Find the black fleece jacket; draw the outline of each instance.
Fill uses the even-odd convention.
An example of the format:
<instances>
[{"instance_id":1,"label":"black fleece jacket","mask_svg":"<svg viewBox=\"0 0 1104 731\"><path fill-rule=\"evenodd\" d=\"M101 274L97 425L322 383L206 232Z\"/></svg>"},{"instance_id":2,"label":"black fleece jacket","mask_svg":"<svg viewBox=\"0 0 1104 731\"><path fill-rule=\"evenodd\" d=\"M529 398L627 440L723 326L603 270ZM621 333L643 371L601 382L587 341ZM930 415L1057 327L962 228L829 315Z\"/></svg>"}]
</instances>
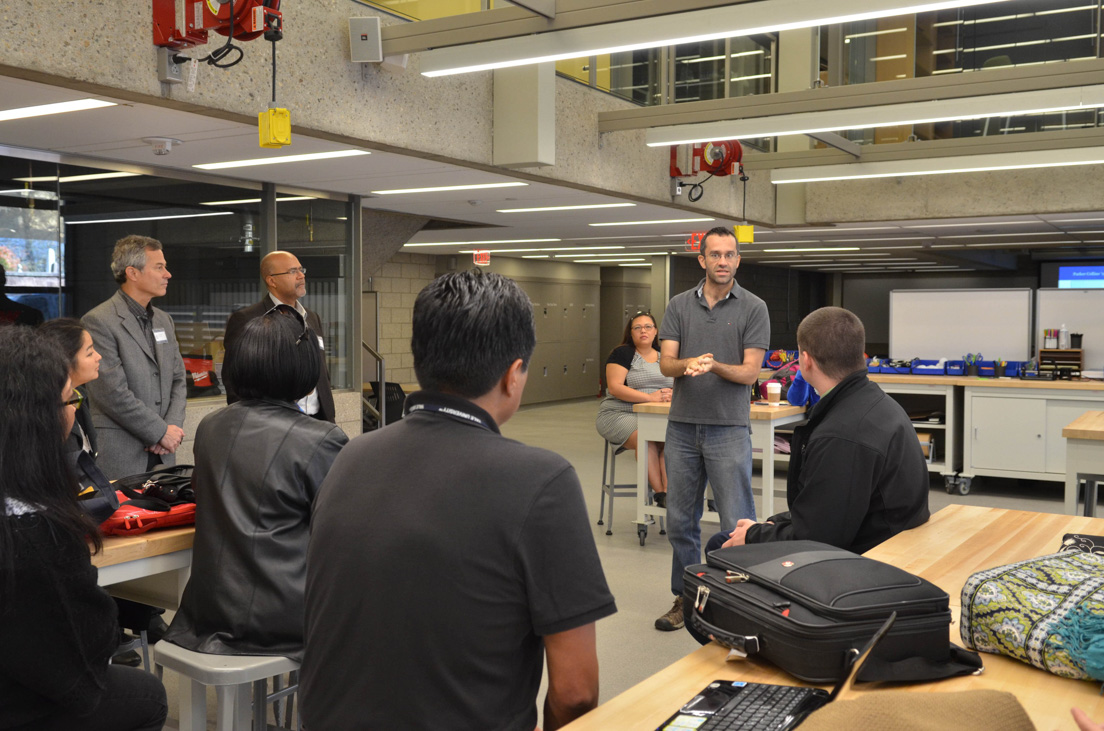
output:
<instances>
[{"instance_id":1,"label":"black fleece jacket","mask_svg":"<svg viewBox=\"0 0 1104 731\"><path fill-rule=\"evenodd\" d=\"M794 430L786 493L790 511L766 519L775 525L760 523L748 529L745 540L749 543L789 540L816 540L861 554L901 531L923 524L930 516L928 507L929 473L913 426L901 406L867 378L865 370L848 375L812 408L808 421Z\"/></svg>"}]
</instances>

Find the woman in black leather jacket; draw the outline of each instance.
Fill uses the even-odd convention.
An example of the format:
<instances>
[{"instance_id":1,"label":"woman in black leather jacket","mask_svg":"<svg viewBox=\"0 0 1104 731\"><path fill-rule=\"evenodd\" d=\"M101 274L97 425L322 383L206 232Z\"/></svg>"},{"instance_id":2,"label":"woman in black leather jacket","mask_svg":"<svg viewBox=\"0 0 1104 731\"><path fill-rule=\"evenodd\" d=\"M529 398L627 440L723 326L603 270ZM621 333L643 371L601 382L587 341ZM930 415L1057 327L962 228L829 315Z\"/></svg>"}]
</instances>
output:
<instances>
[{"instance_id":1,"label":"woman in black leather jacket","mask_svg":"<svg viewBox=\"0 0 1104 731\"><path fill-rule=\"evenodd\" d=\"M301 660L303 648L305 578L311 507L320 486L347 437L337 425L303 414L295 404L317 385L321 360L315 336L292 307L281 305L248 323L231 346L223 376L242 400L205 417L196 431L193 479L197 508L192 570L182 601L165 639L193 651L216 654L277 655Z\"/></svg>"}]
</instances>

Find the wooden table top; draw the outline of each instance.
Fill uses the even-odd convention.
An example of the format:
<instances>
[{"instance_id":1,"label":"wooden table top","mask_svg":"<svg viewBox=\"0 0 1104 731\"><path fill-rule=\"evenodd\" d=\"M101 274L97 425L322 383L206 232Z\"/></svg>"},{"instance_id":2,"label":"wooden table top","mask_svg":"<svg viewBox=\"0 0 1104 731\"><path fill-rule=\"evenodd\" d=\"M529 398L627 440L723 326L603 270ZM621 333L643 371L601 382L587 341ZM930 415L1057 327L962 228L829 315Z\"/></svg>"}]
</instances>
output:
<instances>
[{"instance_id":1,"label":"wooden table top","mask_svg":"<svg viewBox=\"0 0 1104 731\"><path fill-rule=\"evenodd\" d=\"M1088 411L1063 428L1062 435L1067 438L1071 438L1104 441L1104 411Z\"/></svg>"},{"instance_id":2,"label":"wooden table top","mask_svg":"<svg viewBox=\"0 0 1104 731\"><path fill-rule=\"evenodd\" d=\"M949 632L950 641L960 644L958 604L962 586L972 572L1058 551L1064 533L1075 532L1104 535L1104 519L956 505L939 510L927 524L896 536L865 554L923 576L949 593L955 618ZM611 700L566 727L572 731L594 731L624 728L654 729L713 679L741 680L792 685L803 684L764 661L754 658L726 663L727 650L713 643L692 653ZM1016 695L1040 731L1077 731L1068 709L1075 705L1085 710L1095 720L1104 722L1104 699L1093 682L1064 679L1003 656L984 654L985 671L981 675L949 679L932 683L896 686L914 692L949 692L979 689L1008 690ZM842 692L841 699L878 691L876 684Z\"/></svg>"},{"instance_id":3,"label":"wooden table top","mask_svg":"<svg viewBox=\"0 0 1104 731\"><path fill-rule=\"evenodd\" d=\"M1022 380L1018 378L986 378L971 376L953 376L894 374L869 374L869 379L875 383L895 384L946 385L997 388L1015 388L1090 391L1104 391L1104 381L1084 379L1074 380Z\"/></svg>"},{"instance_id":4,"label":"wooden table top","mask_svg":"<svg viewBox=\"0 0 1104 731\"><path fill-rule=\"evenodd\" d=\"M756 402L751 404L750 416L751 420L773 420L783 417L802 414L806 411L804 407L794 406L785 401L777 406L770 406ZM633 404L633 412L642 413L668 415L671 406L670 402L660 403L649 402Z\"/></svg>"},{"instance_id":5,"label":"wooden table top","mask_svg":"<svg viewBox=\"0 0 1104 731\"><path fill-rule=\"evenodd\" d=\"M192 548L195 530L193 525L183 527L149 531L142 534L127 536L105 536L103 540L103 551L92 555L92 564L99 568L116 565L130 561L156 556Z\"/></svg>"}]
</instances>

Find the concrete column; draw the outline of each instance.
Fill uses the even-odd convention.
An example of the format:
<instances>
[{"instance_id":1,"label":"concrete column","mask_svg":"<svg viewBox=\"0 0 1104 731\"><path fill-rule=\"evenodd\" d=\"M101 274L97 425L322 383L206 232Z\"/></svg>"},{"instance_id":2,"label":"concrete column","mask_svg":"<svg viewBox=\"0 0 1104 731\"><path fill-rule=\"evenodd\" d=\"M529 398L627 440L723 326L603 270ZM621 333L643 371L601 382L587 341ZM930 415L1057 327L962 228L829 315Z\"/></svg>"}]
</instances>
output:
<instances>
[{"instance_id":1,"label":"concrete column","mask_svg":"<svg viewBox=\"0 0 1104 731\"><path fill-rule=\"evenodd\" d=\"M555 92L556 80L554 63L544 63L493 71L493 138L492 161L494 165L509 168L520 168L555 164L556 99Z\"/></svg>"},{"instance_id":2,"label":"concrete column","mask_svg":"<svg viewBox=\"0 0 1104 731\"><path fill-rule=\"evenodd\" d=\"M777 92L803 91L812 88L819 75L819 28L782 31L779 35L778 54ZM805 184L775 186L776 213L775 218L777 224L802 224L806 222L805 211ZM811 148L811 139L802 135L793 135L776 138L777 151L784 152L807 150Z\"/></svg>"}]
</instances>

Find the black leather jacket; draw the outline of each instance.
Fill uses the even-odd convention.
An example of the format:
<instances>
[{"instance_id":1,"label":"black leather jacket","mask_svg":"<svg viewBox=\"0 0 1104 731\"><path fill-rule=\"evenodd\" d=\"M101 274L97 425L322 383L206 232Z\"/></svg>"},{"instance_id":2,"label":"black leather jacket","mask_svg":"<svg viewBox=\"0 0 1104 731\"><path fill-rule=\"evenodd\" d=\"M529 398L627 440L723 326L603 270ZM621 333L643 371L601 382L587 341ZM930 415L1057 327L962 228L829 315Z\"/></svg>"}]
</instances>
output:
<instances>
[{"instance_id":1,"label":"black leather jacket","mask_svg":"<svg viewBox=\"0 0 1104 731\"><path fill-rule=\"evenodd\" d=\"M246 399L203 418L196 432L193 483L197 501L196 533L191 574L178 611L165 638L183 647L204 653L278 655L302 659L305 581L311 507L323 480L348 438L338 426L303 415L293 403Z\"/></svg>"}]
</instances>

